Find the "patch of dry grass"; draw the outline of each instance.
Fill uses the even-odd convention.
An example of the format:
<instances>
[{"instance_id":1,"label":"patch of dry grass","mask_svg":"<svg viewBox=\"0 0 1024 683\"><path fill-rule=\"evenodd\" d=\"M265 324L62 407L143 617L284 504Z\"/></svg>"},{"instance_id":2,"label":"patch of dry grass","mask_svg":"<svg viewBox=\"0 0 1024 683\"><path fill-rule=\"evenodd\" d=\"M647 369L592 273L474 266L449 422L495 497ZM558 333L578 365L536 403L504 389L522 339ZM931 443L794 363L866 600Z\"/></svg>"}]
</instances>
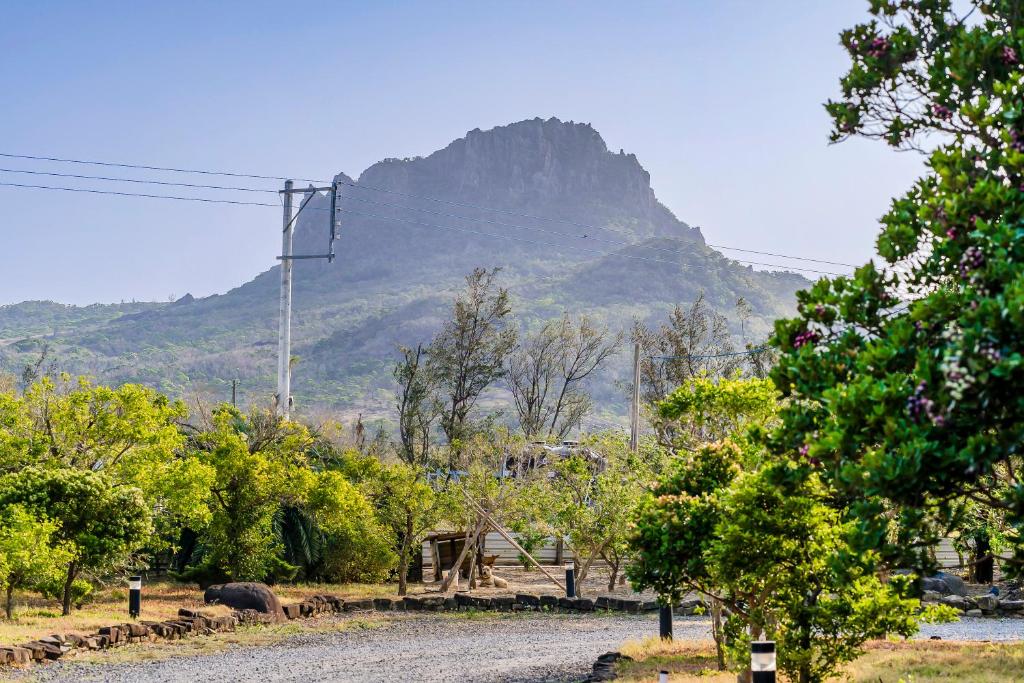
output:
<instances>
[{"instance_id":1,"label":"patch of dry grass","mask_svg":"<svg viewBox=\"0 0 1024 683\"><path fill-rule=\"evenodd\" d=\"M79 609L73 609L70 615L62 616L60 606L56 601L47 600L34 594L17 595L14 620L0 620L0 644L16 644L56 633L90 633L101 627L129 621L128 608L128 590L121 588L108 588L97 592L93 600ZM140 619L151 620L163 620L177 616L179 608L207 609L216 614L228 614L230 610L224 607L209 607L204 605L201 592L192 586L168 582L152 582L144 585Z\"/></svg>"},{"instance_id":2,"label":"patch of dry grass","mask_svg":"<svg viewBox=\"0 0 1024 683\"><path fill-rule=\"evenodd\" d=\"M240 626L233 632L217 633L207 636L186 638L179 640L128 645L104 651L88 651L76 653L75 661L102 664L129 662L159 661L174 657L214 654L234 647L254 647L271 645L304 633L321 633L371 629L383 626L389 620L386 615L369 614L356 617L335 618L323 617L293 621L281 624Z\"/></svg>"},{"instance_id":3,"label":"patch of dry grass","mask_svg":"<svg viewBox=\"0 0 1024 683\"><path fill-rule=\"evenodd\" d=\"M866 655L844 668L846 680L856 683L1006 683L1024 681L1024 643L976 643L945 641L919 641L893 642L879 641L868 644ZM712 641L663 641L653 638L644 641L626 643L621 651L636 661L619 663L617 670L622 681L639 683L656 680L659 670L670 671L669 680L675 683L734 683L736 674L716 671L714 648Z\"/></svg>"},{"instance_id":4,"label":"patch of dry grass","mask_svg":"<svg viewBox=\"0 0 1024 683\"><path fill-rule=\"evenodd\" d=\"M44 599L36 594L20 594L16 596L15 618L9 621L0 617L0 645L17 644L47 635L73 633L85 634L95 632L99 627L129 622L127 609L128 593L127 588L109 588L97 591L92 601L67 616L62 616L60 606L56 601ZM203 603L203 593L195 584L182 584L167 580L144 582L143 589L141 619L158 621L177 617L179 608L202 609L217 615L227 614L232 610L222 606L208 606ZM332 594L348 599L389 596L394 597L397 593L397 584L303 584L299 585L278 585L272 587L283 603L299 602L314 594ZM423 591L423 585L410 586L410 593Z\"/></svg>"}]
</instances>

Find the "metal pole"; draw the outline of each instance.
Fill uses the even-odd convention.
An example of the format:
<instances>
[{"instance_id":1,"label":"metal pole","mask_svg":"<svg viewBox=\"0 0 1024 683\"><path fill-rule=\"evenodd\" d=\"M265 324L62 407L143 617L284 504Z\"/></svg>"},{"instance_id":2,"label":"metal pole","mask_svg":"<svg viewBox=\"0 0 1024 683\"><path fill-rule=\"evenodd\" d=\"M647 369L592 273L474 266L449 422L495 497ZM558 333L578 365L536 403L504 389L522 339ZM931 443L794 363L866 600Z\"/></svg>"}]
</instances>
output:
<instances>
[{"instance_id":1,"label":"metal pole","mask_svg":"<svg viewBox=\"0 0 1024 683\"><path fill-rule=\"evenodd\" d=\"M636 343L634 347L633 370L633 385L631 411L630 417L631 421L630 448L633 453L638 452L639 426L640 379L640 344Z\"/></svg>"},{"instance_id":2,"label":"metal pole","mask_svg":"<svg viewBox=\"0 0 1024 683\"><path fill-rule=\"evenodd\" d=\"M673 609L671 605L666 606L661 606L659 612L659 633L661 639L673 640Z\"/></svg>"},{"instance_id":3,"label":"metal pole","mask_svg":"<svg viewBox=\"0 0 1024 683\"><path fill-rule=\"evenodd\" d=\"M278 377L276 402L278 415L287 420L290 415L290 328L292 281L292 250L294 226L292 219L292 198L293 180L287 180L284 185L283 202L283 219L279 324Z\"/></svg>"},{"instance_id":4,"label":"metal pole","mask_svg":"<svg viewBox=\"0 0 1024 683\"><path fill-rule=\"evenodd\" d=\"M577 597L576 596L574 561L569 561L564 564L565 572L566 597L571 598Z\"/></svg>"},{"instance_id":5,"label":"metal pole","mask_svg":"<svg viewBox=\"0 0 1024 683\"><path fill-rule=\"evenodd\" d=\"M141 588L142 576L131 576L129 579L129 614L131 618L139 618L141 609Z\"/></svg>"},{"instance_id":6,"label":"metal pole","mask_svg":"<svg viewBox=\"0 0 1024 683\"><path fill-rule=\"evenodd\" d=\"M236 402L237 392L236 393L237 385L237 380L233 378L232 382L232 386L231 401L233 406L237 406L237 400Z\"/></svg>"},{"instance_id":7,"label":"metal pole","mask_svg":"<svg viewBox=\"0 0 1024 683\"><path fill-rule=\"evenodd\" d=\"M753 641L751 645L751 683L776 683L776 643L772 641Z\"/></svg>"}]
</instances>

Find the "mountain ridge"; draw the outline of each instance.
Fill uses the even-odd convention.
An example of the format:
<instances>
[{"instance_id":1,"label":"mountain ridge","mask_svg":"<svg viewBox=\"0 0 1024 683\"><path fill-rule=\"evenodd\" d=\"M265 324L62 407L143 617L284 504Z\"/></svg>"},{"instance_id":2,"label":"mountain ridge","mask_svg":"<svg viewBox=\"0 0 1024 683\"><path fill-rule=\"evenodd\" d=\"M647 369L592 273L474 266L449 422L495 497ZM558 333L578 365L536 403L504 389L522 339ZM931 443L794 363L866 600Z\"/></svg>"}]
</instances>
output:
<instances>
[{"instance_id":1,"label":"mountain ridge","mask_svg":"<svg viewBox=\"0 0 1024 683\"><path fill-rule=\"evenodd\" d=\"M793 292L809 283L798 274L757 271L729 259L705 244L704 237L657 200L647 172L633 154L611 152L598 132L588 124L536 118L484 130L476 129L425 157L383 160L366 168L355 182L341 172L340 223L336 262L302 261L295 262L293 336L297 364L294 383L297 405L385 415L395 343L428 342L466 273L476 267L502 267L522 325L532 325L566 311L589 315L612 328L625 329L635 319L653 322L665 318L675 303L687 304L701 291L718 310L729 310L740 296L753 304L754 318L746 328L765 334L773 318L793 312ZM250 398L265 401L273 393L279 277L276 265L226 293L127 310L105 309L102 315L56 327L36 324L36 335L27 335L21 304L0 308L0 339L23 337L0 347L0 369L16 373L46 346L65 369L93 375L102 382L142 381L178 396L198 388L221 396L232 379L242 379ZM329 198L317 193L296 221L295 253L323 253L327 243ZM613 387L623 369L615 365L595 390L614 411L620 399Z\"/></svg>"}]
</instances>

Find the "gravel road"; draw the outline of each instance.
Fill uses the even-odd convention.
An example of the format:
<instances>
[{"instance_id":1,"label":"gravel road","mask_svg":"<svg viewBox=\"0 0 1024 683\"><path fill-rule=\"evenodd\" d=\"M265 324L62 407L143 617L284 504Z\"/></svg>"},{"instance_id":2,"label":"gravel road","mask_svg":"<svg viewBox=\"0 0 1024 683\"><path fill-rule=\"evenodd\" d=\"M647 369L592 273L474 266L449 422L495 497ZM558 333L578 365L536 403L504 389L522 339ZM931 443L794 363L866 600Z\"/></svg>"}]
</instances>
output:
<instances>
[{"instance_id":1,"label":"gravel road","mask_svg":"<svg viewBox=\"0 0 1024 683\"><path fill-rule=\"evenodd\" d=\"M470 619L398 614L381 627L364 630L301 634L266 647L238 647L215 654L172 658L163 661L115 664L62 662L32 670L32 681L88 681L172 683L197 680L222 681L469 681L480 682L577 681L587 674L598 654L617 649L623 642L657 633L657 613L644 615L596 615L560 614L488 615ZM920 639L936 635L946 640L1016 640L1024 637L1024 621L1017 619L964 619L960 623L923 626ZM675 620L674 633L678 639L710 639L709 621L704 618L682 617Z\"/></svg>"},{"instance_id":2,"label":"gravel road","mask_svg":"<svg viewBox=\"0 0 1024 683\"><path fill-rule=\"evenodd\" d=\"M577 681L588 673L596 657L621 645L625 641L658 633L657 614L627 615L531 614L525 615L487 615L471 619L399 614L385 625L373 629L301 634L266 647L240 647L216 654L175 658L154 662L109 665L68 661L34 669L33 681L113 682L246 681L477 681L482 682ZM702 618L677 618L674 628L677 638L701 639L710 637L709 622Z\"/></svg>"}]
</instances>

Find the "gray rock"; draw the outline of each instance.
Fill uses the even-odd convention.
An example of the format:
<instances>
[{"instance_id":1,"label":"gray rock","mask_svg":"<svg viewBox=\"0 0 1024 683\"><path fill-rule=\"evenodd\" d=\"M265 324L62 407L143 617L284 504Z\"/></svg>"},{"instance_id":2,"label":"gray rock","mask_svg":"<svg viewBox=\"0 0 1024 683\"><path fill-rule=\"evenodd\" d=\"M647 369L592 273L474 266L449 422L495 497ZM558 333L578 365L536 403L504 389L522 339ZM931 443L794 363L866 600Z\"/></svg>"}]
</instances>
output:
<instances>
[{"instance_id":1,"label":"gray rock","mask_svg":"<svg viewBox=\"0 0 1024 683\"><path fill-rule=\"evenodd\" d=\"M955 595L943 596L939 601L942 604L961 610L965 610L969 609L973 606L972 603L962 596Z\"/></svg>"},{"instance_id":2,"label":"gray rock","mask_svg":"<svg viewBox=\"0 0 1024 683\"><path fill-rule=\"evenodd\" d=\"M983 616L982 610L978 609L971 609L966 611L966 616L971 617L979 617Z\"/></svg>"},{"instance_id":3,"label":"gray rock","mask_svg":"<svg viewBox=\"0 0 1024 683\"><path fill-rule=\"evenodd\" d=\"M924 591L922 596L922 600L928 602L938 602L942 596L939 592L935 591Z\"/></svg>"},{"instance_id":4,"label":"gray rock","mask_svg":"<svg viewBox=\"0 0 1024 683\"><path fill-rule=\"evenodd\" d=\"M925 592L936 592L942 595L948 595L952 594L964 596L967 595L967 587L963 579L954 575L948 574L939 575L922 579L922 587Z\"/></svg>"},{"instance_id":5,"label":"gray rock","mask_svg":"<svg viewBox=\"0 0 1024 683\"><path fill-rule=\"evenodd\" d=\"M989 612L996 610L999 606L999 600L995 595L985 594L985 595L974 596L974 601L978 608L984 611Z\"/></svg>"},{"instance_id":6,"label":"gray rock","mask_svg":"<svg viewBox=\"0 0 1024 683\"><path fill-rule=\"evenodd\" d=\"M207 604L222 604L234 609L243 610L251 609L261 613L270 615L274 619L279 621L285 618L281 603L275 594L266 584L253 582L237 582L210 586L205 592L204 599Z\"/></svg>"},{"instance_id":7,"label":"gray rock","mask_svg":"<svg viewBox=\"0 0 1024 683\"><path fill-rule=\"evenodd\" d=\"M1008 600L1004 599L999 601L999 608L1004 611L1013 612L1024 610L1024 600Z\"/></svg>"}]
</instances>

